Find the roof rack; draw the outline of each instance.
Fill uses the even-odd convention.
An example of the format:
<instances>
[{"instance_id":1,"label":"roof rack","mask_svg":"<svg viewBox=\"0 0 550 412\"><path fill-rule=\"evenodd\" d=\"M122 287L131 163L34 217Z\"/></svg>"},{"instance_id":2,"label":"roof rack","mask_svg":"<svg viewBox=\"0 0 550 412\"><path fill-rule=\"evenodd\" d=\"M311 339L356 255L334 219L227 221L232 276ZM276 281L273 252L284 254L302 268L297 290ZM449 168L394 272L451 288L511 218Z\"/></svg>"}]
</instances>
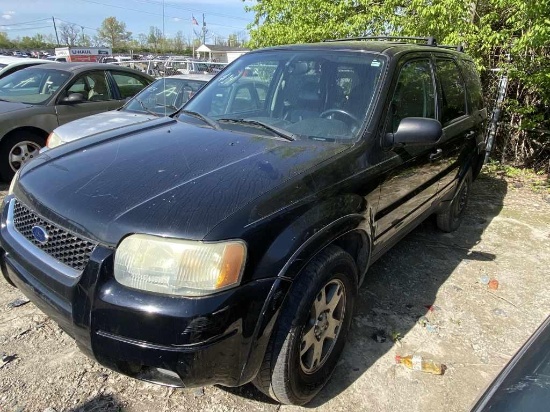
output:
<instances>
[{"instance_id":1,"label":"roof rack","mask_svg":"<svg viewBox=\"0 0 550 412\"><path fill-rule=\"evenodd\" d=\"M459 52L464 52L465 50L464 46L462 45L439 45L436 47L445 48L443 49L455 50Z\"/></svg>"},{"instance_id":2,"label":"roof rack","mask_svg":"<svg viewBox=\"0 0 550 412\"><path fill-rule=\"evenodd\" d=\"M426 45L429 46L437 47L464 52L464 45L451 46L453 45L438 45L436 40L433 36L427 37L420 37L398 36L360 36L362 37L357 37L338 39L325 39L324 42L340 42L347 41L370 40L392 40L396 41L405 40L411 40L417 42L425 42Z\"/></svg>"},{"instance_id":3,"label":"roof rack","mask_svg":"<svg viewBox=\"0 0 550 412\"><path fill-rule=\"evenodd\" d=\"M420 37L398 36L362 36L358 37L339 39L327 39L323 41L326 42L350 41L365 40L407 40L422 41L426 42L426 45L433 46L437 45L436 39L432 36L428 37Z\"/></svg>"}]
</instances>

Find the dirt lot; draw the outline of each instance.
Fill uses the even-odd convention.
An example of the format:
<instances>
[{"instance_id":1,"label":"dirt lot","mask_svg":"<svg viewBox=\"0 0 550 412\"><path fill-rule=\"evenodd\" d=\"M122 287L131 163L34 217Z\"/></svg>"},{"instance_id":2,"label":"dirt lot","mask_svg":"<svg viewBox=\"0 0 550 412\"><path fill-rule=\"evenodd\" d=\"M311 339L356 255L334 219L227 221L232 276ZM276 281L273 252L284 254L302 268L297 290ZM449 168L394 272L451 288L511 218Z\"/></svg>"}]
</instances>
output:
<instances>
[{"instance_id":1,"label":"dirt lot","mask_svg":"<svg viewBox=\"0 0 550 412\"><path fill-rule=\"evenodd\" d=\"M461 228L455 234L441 234L431 221L424 223L371 268L368 278L360 292L351 335L342 359L329 384L308 408L330 411L350 410L375 411L464 411L550 312L550 194L533 192L529 184L484 174L474 185L467 216ZM73 341L31 303L12 308L9 304L23 297L17 290L0 280L0 352L13 357L0 362L0 411L170 411L207 410L211 411L256 410L270 411L297 409L276 404L260 394L250 385L236 389L209 387L198 389L175 390L136 381L106 370L80 353ZM448 365L444 376L436 376L411 371L394 363L395 354L422 354ZM483 282L485 276L499 280L498 290L491 290ZM417 322L420 316L427 317L427 326Z\"/></svg>"}]
</instances>

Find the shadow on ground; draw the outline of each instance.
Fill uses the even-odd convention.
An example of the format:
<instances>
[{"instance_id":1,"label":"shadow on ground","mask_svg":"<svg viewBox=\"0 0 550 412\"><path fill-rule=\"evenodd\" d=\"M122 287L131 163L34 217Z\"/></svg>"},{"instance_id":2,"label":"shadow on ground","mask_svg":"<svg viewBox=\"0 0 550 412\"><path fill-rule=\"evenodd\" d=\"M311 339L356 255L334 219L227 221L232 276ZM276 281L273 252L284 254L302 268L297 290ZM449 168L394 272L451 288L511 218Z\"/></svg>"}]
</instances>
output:
<instances>
[{"instance_id":1,"label":"shadow on ground","mask_svg":"<svg viewBox=\"0 0 550 412\"><path fill-rule=\"evenodd\" d=\"M507 190L507 182L482 174L473 185L466 216L461 226L455 233L447 234L437 230L434 217L428 219L401 241L370 268L357 300L352 328L344 353L329 383L311 403L306 406L312 408L320 406L337 396L351 385L382 356L393 348L392 334L398 333L402 338L414 327L420 317L427 314L429 307L434 304L438 291L461 262L466 260L493 261L497 256L475 249L483 233L494 217L500 213ZM249 384L240 388L222 388L233 394L262 402L273 401ZM387 337L383 343L372 338L382 334Z\"/></svg>"},{"instance_id":2,"label":"shadow on ground","mask_svg":"<svg viewBox=\"0 0 550 412\"><path fill-rule=\"evenodd\" d=\"M67 410L69 412L121 412L124 405L112 395L100 394L92 399L82 404Z\"/></svg>"}]
</instances>

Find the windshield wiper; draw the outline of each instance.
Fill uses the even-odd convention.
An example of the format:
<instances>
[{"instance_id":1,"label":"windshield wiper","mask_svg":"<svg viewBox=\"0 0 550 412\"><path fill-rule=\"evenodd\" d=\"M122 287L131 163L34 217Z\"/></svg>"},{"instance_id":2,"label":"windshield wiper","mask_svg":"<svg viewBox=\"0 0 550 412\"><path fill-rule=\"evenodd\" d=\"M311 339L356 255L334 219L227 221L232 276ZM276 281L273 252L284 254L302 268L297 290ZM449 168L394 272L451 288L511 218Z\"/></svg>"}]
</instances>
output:
<instances>
[{"instance_id":1,"label":"windshield wiper","mask_svg":"<svg viewBox=\"0 0 550 412\"><path fill-rule=\"evenodd\" d=\"M181 113L197 118L201 120L212 127L213 128L217 130L221 130L218 124L214 121L198 112L193 111L189 110L181 109L180 110L171 115L171 116L175 116L177 114L181 114Z\"/></svg>"},{"instance_id":2,"label":"windshield wiper","mask_svg":"<svg viewBox=\"0 0 550 412\"><path fill-rule=\"evenodd\" d=\"M136 100L140 105L143 109L143 110L149 114L156 116L154 117L159 117L159 114L152 111L148 108L145 105L141 100L135 97L134 96L134 100Z\"/></svg>"},{"instance_id":3,"label":"windshield wiper","mask_svg":"<svg viewBox=\"0 0 550 412\"><path fill-rule=\"evenodd\" d=\"M268 124L257 120L245 119L222 118L218 120L219 122L236 123L249 125L254 126L258 126L270 131L279 137L283 138L289 141L295 141L297 136L282 129Z\"/></svg>"},{"instance_id":4,"label":"windshield wiper","mask_svg":"<svg viewBox=\"0 0 550 412\"><path fill-rule=\"evenodd\" d=\"M172 104L161 104L157 103L156 106L159 107L165 107L163 108L174 109L172 110L177 111L179 108Z\"/></svg>"}]
</instances>

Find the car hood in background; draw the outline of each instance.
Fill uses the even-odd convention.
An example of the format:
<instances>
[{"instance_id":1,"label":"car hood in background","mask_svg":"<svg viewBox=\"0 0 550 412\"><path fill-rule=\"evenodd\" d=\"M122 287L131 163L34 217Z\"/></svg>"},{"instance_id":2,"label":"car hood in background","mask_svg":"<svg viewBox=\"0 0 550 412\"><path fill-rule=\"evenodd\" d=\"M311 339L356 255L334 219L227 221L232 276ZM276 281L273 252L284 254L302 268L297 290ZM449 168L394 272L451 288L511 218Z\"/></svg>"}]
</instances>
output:
<instances>
[{"instance_id":1,"label":"car hood in background","mask_svg":"<svg viewBox=\"0 0 550 412\"><path fill-rule=\"evenodd\" d=\"M89 238L114 247L128 233L146 233L164 236L201 240L220 222L269 191L293 182L297 176L346 149L349 145L298 140L291 142L280 139L199 127L169 118L161 118L142 126L130 126L119 133L106 133L48 151L28 164L22 171L14 193L24 203L47 219ZM299 189L300 197L310 196L309 189Z\"/></svg>"},{"instance_id":2,"label":"car hood in background","mask_svg":"<svg viewBox=\"0 0 550 412\"><path fill-rule=\"evenodd\" d=\"M84 137L103 132L116 129L130 125L148 121L159 117L152 114L132 112L121 110L114 110L90 116L67 123L55 129L55 133L64 143L73 141Z\"/></svg>"}]
</instances>

